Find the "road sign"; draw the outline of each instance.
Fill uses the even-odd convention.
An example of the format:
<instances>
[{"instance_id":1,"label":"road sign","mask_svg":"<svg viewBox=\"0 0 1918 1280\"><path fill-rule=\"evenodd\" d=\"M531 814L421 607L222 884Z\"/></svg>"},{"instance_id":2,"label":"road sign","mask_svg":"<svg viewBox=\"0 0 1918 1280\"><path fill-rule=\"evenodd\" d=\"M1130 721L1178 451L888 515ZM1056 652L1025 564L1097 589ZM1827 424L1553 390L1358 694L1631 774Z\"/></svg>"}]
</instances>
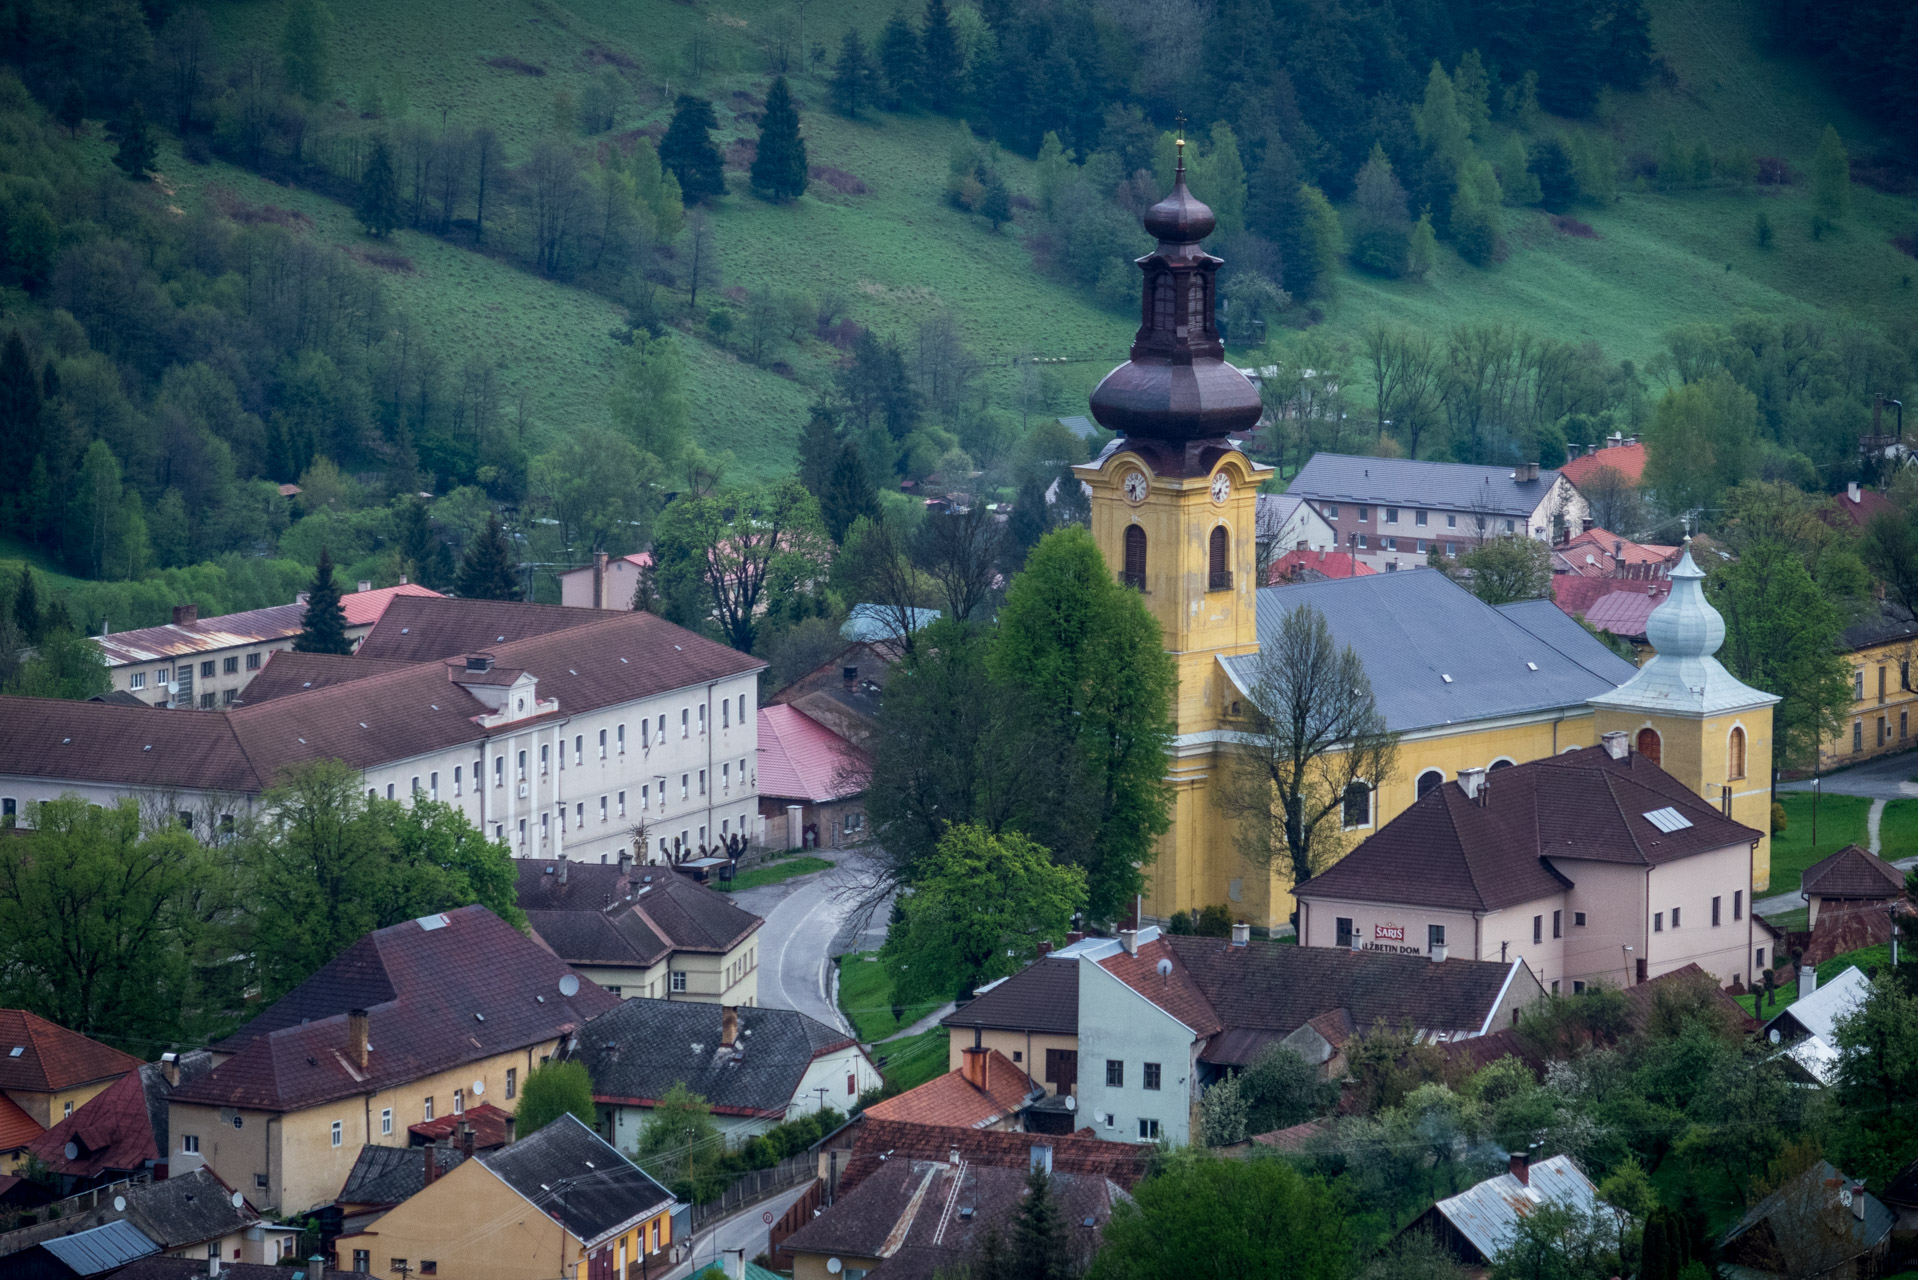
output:
<instances>
[{"instance_id":1,"label":"road sign","mask_svg":"<svg viewBox=\"0 0 1918 1280\"><path fill-rule=\"evenodd\" d=\"M774 1214L769 1210L762 1213L762 1219L765 1224L770 1225L774 1222Z\"/></svg>"}]
</instances>

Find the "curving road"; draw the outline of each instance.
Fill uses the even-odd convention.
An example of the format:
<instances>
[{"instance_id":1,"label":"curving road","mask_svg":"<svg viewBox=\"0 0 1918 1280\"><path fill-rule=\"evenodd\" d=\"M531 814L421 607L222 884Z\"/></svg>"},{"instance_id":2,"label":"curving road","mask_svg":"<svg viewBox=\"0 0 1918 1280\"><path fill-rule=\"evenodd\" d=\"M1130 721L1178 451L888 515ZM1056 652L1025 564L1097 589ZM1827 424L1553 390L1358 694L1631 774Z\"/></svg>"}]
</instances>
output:
<instances>
[{"instance_id":1,"label":"curving road","mask_svg":"<svg viewBox=\"0 0 1918 1280\"><path fill-rule=\"evenodd\" d=\"M732 894L735 903L765 919L758 942L758 1002L761 1006L794 1009L852 1034L835 1001L833 957L850 951L874 949L884 941L887 915L883 906L868 919L855 909L854 891L871 872L871 860L856 851L821 851L836 863L832 869Z\"/></svg>"}]
</instances>

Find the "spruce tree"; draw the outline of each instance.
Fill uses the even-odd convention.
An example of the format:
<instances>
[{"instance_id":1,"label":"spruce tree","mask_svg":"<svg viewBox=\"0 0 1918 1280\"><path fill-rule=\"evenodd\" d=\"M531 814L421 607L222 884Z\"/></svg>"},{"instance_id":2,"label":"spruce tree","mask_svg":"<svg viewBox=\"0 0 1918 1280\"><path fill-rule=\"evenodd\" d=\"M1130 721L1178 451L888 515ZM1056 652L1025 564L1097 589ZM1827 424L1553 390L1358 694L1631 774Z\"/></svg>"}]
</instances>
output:
<instances>
[{"instance_id":1,"label":"spruce tree","mask_svg":"<svg viewBox=\"0 0 1918 1280\"><path fill-rule=\"evenodd\" d=\"M751 184L755 192L775 202L789 201L803 194L807 186L809 165L805 141L799 131L799 121L785 77L777 77L768 93L761 122L756 155L751 170Z\"/></svg>"},{"instance_id":2,"label":"spruce tree","mask_svg":"<svg viewBox=\"0 0 1918 1280\"><path fill-rule=\"evenodd\" d=\"M1532 143L1529 156L1530 168L1540 192L1541 204L1549 211L1560 214L1570 207L1578 192L1577 174L1569 150L1558 136L1549 136Z\"/></svg>"},{"instance_id":3,"label":"spruce tree","mask_svg":"<svg viewBox=\"0 0 1918 1280\"><path fill-rule=\"evenodd\" d=\"M877 518L880 513L876 489L856 445L848 442L841 445L832 471L820 500L821 516L834 543L841 542L854 522L861 517Z\"/></svg>"},{"instance_id":4,"label":"spruce tree","mask_svg":"<svg viewBox=\"0 0 1918 1280\"><path fill-rule=\"evenodd\" d=\"M398 515L399 536L398 543L404 570L414 582L435 590L443 590L450 585L453 575L451 558L444 541L435 534L428 519L424 502L416 499L404 500Z\"/></svg>"},{"instance_id":5,"label":"spruce tree","mask_svg":"<svg viewBox=\"0 0 1918 1280\"><path fill-rule=\"evenodd\" d=\"M879 61L886 85L888 110L915 109L920 103L920 82L922 73L923 51L919 35L902 10L895 10L882 33L879 48Z\"/></svg>"},{"instance_id":6,"label":"spruce tree","mask_svg":"<svg viewBox=\"0 0 1918 1280\"><path fill-rule=\"evenodd\" d=\"M349 655L353 652L353 645L345 633L346 621L330 551L323 548L308 594L307 607L303 616L302 629L293 646L296 652Z\"/></svg>"},{"instance_id":7,"label":"spruce tree","mask_svg":"<svg viewBox=\"0 0 1918 1280\"><path fill-rule=\"evenodd\" d=\"M324 97L330 78L330 57L328 42L332 25L331 15L322 0L294 0L288 11L283 28L281 42L282 68L286 83L294 92L311 102L318 102Z\"/></svg>"},{"instance_id":8,"label":"spruce tree","mask_svg":"<svg viewBox=\"0 0 1918 1280\"><path fill-rule=\"evenodd\" d=\"M375 138L360 185L355 213L367 234L380 238L388 236L399 222L398 191L390 150L384 138Z\"/></svg>"},{"instance_id":9,"label":"spruce tree","mask_svg":"<svg viewBox=\"0 0 1918 1280\"><path fill-rule=\"evenodd\" d=\"M26 467L41 451L43 440L41 379L35 371L19 330L13 330L0 350L0 456L12 460L15 466Z\"/></svg>"},{"instance_id":10,"label":"spruce tree","mask_svg":"<svg viewBox=\"0 0 1918 1280\"><path fill-rule=\"evenodd\" d=\"M870 102L876 76L863 39L856 28L850 26L842 39L841 51L836 62L829 92L834 110L850 118L858 118L860 110Z\"/></svg>"},{"instance_id":11,"label":"spruce tree","mask_svg":"<svg viewBox=\"0 0 1918 1280\"><path fill-rule=\"evenodd\" d=\"M489 516L486 528L473 538L461 565L455 591L461 598L504 600L522 599L512 553L497 517Z\"/></svg>"},{"instance_id":12,"label":"spruce tree","mask_svg":"<svg viewBox=\"0 0 1918 1280\"><path fill-rule=\"evenodd\" d=\"M1840 222L1850 211L1850 180L1848 155L1834 127L1827 125L1812 164L1812 192L1816 217L1828 223Z\"/></svg>"},{"instance_id":13,"label":"spruce tree","mask_svg":"<svg viewBox=\"0 0 1918 1280\"><path fill-rule=\"evenodd\" d=\"M998 233L1002 225L1012 220L1012 210L1008 188L995 170L988 177L983 197L978 211L990 221L994 234Z\"/></svg>"},{"instance_id":14,"label":"spruce tree","mask_svg":"<svg viewBox=\"0 0 1918 1280\"><path fill-rule=\"evenodd\" d=\"M1390 276L1401 276L1406 269L1410 228L1404 189L1398 182L1382 147L1375 143L1372 153L1356 177L1354 201L1356 210L1352 254L1354 263L1371 271Z\"/></svg>"},{"instance_id":15,"label":"spruce tree","mask_svg":"<svg viewBox=\"0 0 1918 1280\"><path fill-rule=\"evenodd\" d=\"M945 0L927 0L922 24L920 78L922 98L926 106L937 112L949 114L958 108L965 70L962 55Z\"/></svg>"},{"instance_id":16,"label":"spruce tree","mask_svg":"<svg viewBox=\"0 0 1918 1280\"><path fill-rule=\"evenodd\" d=\"M134 179L145 179L155 166L157 153L143 108L137 100L129 106L126 118L120 127L118 148L113 159L114 164Z\"/></svg>"},{"instance_id":17,"label":"spruce tree","mask_svg":"<svg viewBox=\"0 0 1918 1280\"><path fill-rule=\"evenodd\" d=\"M692 204L726 194L723 160L709 133L717 124L710 101L682 93L677 98L673 117L659 147L659 159L663 168L671 172L678 181L683 202Z\"/></svg>"},{"instance_id":18,"label":"spruce tree","mask_svg":"<svg viewBox=\"0 0 1918 1280\"><path fill-rule=\"evenodd\" d=\"M44 638L46 622L40 603L37 585L30 566L23 565L20 583L14 599L14 622L22 638L29 643L37 643Z\"/></svg>"},{"instance_id":19,"label":"spruce tree","mask_svg":"<svg viewBox=\"0 0 1918 1280\"><path fill-rule=\"evenodd\" d=\"M828 404L821 402L813 405L799 445L798 476L803 486L818 499L822 499L838 458L838 412Z\"/></svg>"},{"instance_id":20,"label":"spruce tree","mask_svg":"<svg viewBox=\"0 0 1918 1280\"><path fill-rule=\"evenodd\" d=\"M1413 227L1409 237L1407 274L1415 278L1424 279L1436 265L1437 253L1437 242L1430 211L1426 209Z\"/></svg>"},{"instance_id":21,"label":"spruce tree","mask_svg":"<svg viewBox=\"0 0 1918 1280\"><path fill-rule=\"evenodd\" d=\"M1074 1274L1066 1225L1059 1201L1052 1191L1049 1176L1043 1168L1035 1166L1029 1174L1027 1192L1016 1213L1012 1246L1013 1273L1027 1280L1069 1280Z\"/></svg>"}]
</instances>

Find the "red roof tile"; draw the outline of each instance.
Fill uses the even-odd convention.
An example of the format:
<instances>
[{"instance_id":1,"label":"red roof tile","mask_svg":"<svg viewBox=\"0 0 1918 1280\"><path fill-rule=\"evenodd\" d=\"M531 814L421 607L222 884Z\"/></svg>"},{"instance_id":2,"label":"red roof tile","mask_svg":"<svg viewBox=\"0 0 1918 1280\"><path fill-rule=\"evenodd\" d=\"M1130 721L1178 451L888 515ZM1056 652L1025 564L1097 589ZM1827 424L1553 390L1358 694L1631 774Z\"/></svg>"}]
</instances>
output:
<instances>
[{"instance_id":1,"label":"red roof tile","mask_svg":"<svg viewBox=\"0 0 1918 1280\"><path fill-rule=\"evenodd\" d=\"M1200 1038L1209 1037L1224 1028L1213 1007L1173 948L1161 937L1138 948L1136 954L1129 954L1123 950L1100 962L1101 966L1170 1014ZM1161 959L1172 965L1170 973L1162 976L1157 969Z\"/></svg>"},{"instance_id":2,"label":"red roof tile","mask_svg":"<svg viewBox=\"0 0 1918 1280\"><path fill-rule=\"evenodd\" d=\"M1340 579L1373 575L1376 571L1358 560L1351 552L1294 549L1270 563L1267 573L1266 585L1283 584L1302 574L1331 579Z\"/></svg>"},{"instance_id":3,"label":"red roof tile","mask_svg":"<svg viewBox=\"0 0 1918 1280\"><path fill-rule=\"evenodd\" d=\"M139 1067L139 1059L23 1010L0 1009L0 1089L11 1091L47 1092L119 1077Z\"/></svg>"},{"instance_id":4,"label":"red roof tile","mask_svg":"<svg viewBox=\"0 0 1918 1280\"><path fill-rule=\"evenodd\" d=\"M1874 491L1861 488L1857 498L1853 499L1848 492L1834 495L1832 502L1834 508L1848 518L1856 526L1863 527L1879 514L1896 511L1895 505L1883 495Z\"/></svg>"},{"instance_id":5,"label":"red roof tile","mask_svg":"<svg viewBox=\"0 0 1918 1280\"><path fill-rule=\"evenodd\" d=\"M0 1152L11 1151L27 1145L39 1137L43 1132L39 1123L4 1094L0 1094Z\"/></svg>"},{"instance_id":6,"label":"red roof tile","mask_svg":"<svg viewBox=\"0 0 1918 1280\"><path fill-rule=\"evenodd\" d=\"M815 803L839 799L861 793L871 763L866 753L794 707L782 704L759 708L759 739L756 773L758 792L762 797L802 800Z\"/></svg>"},{"instance_id":7,"label":"red roof tile","mask_svg":"<svg viewBox=\"0 0 1918 1280\"><path fill-rule=\"evenodd\" d=\"M1630 484L1636 485L1641 481L1646 463L1646 448L1641 442L1598 449L1566 462L1558 471L1576 486L1589 482L1601 469L1610 468L1621 473Z\"/></svg>"},{"instance_id":8,"label":"red roof tile","mask_svg":"<svg viewBox=\"0 0 1918 1280\"><path fill-rule=\"evenodd\" d=\"M1640 544L1599 527L1593 527L1570 538L1565 545L1569 548L1591 548L1608 558L1624 564L1660 564L1676 560L1680 549L1674 546L1655 544Z\"/></svg>"},{"instance_id":9,"label":"red roof tile","mask_svg":"<svg viewBox=\"0 0 1918 1280\"><path fill-rule=\"evenodd\" d=\"M1129 1143L1108 1142L1092 1136L1090 1129L1069 1135L1047 1135L890 1121L873 1117L869 1108L860 1120L851 1159L840 1182L840 1195L846 1194L866 1176L892 1159L948 1160L955 1149L968 1163L1005 1166L1023 1170L1028 1169L1032 1147L1050 1148L1055 1172L1104 1176L1129 1189L1143 1177L1152 1148Z\"/></svg>"},{"instance_id":10,"label":"red roof tile","mask_svg":"<svg viewBox=\"0 0 1918 1280\"><path fill-rule=\"evenodd\" d=\"M1584 613L1584 620L1592 627L1623 637L1640 637L1645 635L1650 613L1669 598L1669 584L1659 581L1643 583L1614 583L1614 589L1596 599Z\"/></svg>"},{"instance_id":11,"label":"red roof tile","mask_svg":"<svg viewBox=\"0 0 1918 1280\"><path fill-rule=\"evenodd\" d=\"M142 1072L129 1072L39 1137L29 1149L56 1174L88 1180L109 1172L128 1172L141 1169L147 1162L161 1158ZM65 1154L69 1142L77 1149L72 1159Z\"/></svg>"},{"instance_id":12,"label":"red roof tile","mask_svg":"<svg viewBox=\"0 0 1918 1280\"><path fill-rule=\"evenodd\" d=\"M1608 577L1587 576L1567 573L1553 575L1552 584L1554 601L1561 610L1573 617L1581 617L1599 599L1617 589L1619 585L1617 581Z\"/></svg>"},{"instance_id":13,"label":"red roof tile","mask_svg":"<svg viewBox=\"0 0 1918 1280\"><path fill-rule=\"evenodd\" d=\"M369 626L377 624L395 598L403 596L442 598L441 594L416 583L408 583L395 586L343 594L340 600L348 627Z\"/></svg>"},{"instance_id":14,"label":"red roof tile","mask_svg":"<svg viewBox=\"0 0 1918 1280\"><path fill-rule=\"evenodd\" d=\"M1036 1088L1023 1069L997 1050L987 1050L987 1088L981 1089L966 1079L962 1069L952 1071L922 1085L868 1107L864 1113L869 1119L923 1125L942 1125L978 1129L992 1126L1018 1113Z\"/></svg>"},{"instance_id":15,"label":"red roof tile","mask_svg":"<svg viewBox=\"0 0 1918 1280\"><path fill-rule=\"evenodd\" d=\"M457 1137L461 1125L470 1126L474 1133L474 1149L487 1150L505 1145L508 1140L508 1124L513 1114L490 1103L466 1106L461 1114L449 1114L408 1126L409 1134L429 1143Z\"/></svg>"}]
</instances>

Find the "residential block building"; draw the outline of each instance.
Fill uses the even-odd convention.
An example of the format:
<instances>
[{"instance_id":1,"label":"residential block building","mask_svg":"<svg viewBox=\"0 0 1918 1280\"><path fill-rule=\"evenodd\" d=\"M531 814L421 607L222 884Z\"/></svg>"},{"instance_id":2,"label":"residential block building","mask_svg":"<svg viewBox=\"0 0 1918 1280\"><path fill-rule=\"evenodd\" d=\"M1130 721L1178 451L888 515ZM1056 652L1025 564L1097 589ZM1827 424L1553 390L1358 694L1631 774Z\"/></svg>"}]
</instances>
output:
<instances>
[{"instance_id":1,"label":"residential block building","mask_svg":"<svg viewBox=\"0 0 1918 1280\"><path fill-rule=\"evenodd\" d=\"M1914 691L1912 677L1913 661L1918 655L1918 622L1899 604L1881 600L1867 615L1841 632L1840 645L1849 674L1852 704L1841 714L1838 731L1820 742L1820 766L1828 770L1870 758L1918 746L1918 691Z\"/></svg>"}]
</instances>

